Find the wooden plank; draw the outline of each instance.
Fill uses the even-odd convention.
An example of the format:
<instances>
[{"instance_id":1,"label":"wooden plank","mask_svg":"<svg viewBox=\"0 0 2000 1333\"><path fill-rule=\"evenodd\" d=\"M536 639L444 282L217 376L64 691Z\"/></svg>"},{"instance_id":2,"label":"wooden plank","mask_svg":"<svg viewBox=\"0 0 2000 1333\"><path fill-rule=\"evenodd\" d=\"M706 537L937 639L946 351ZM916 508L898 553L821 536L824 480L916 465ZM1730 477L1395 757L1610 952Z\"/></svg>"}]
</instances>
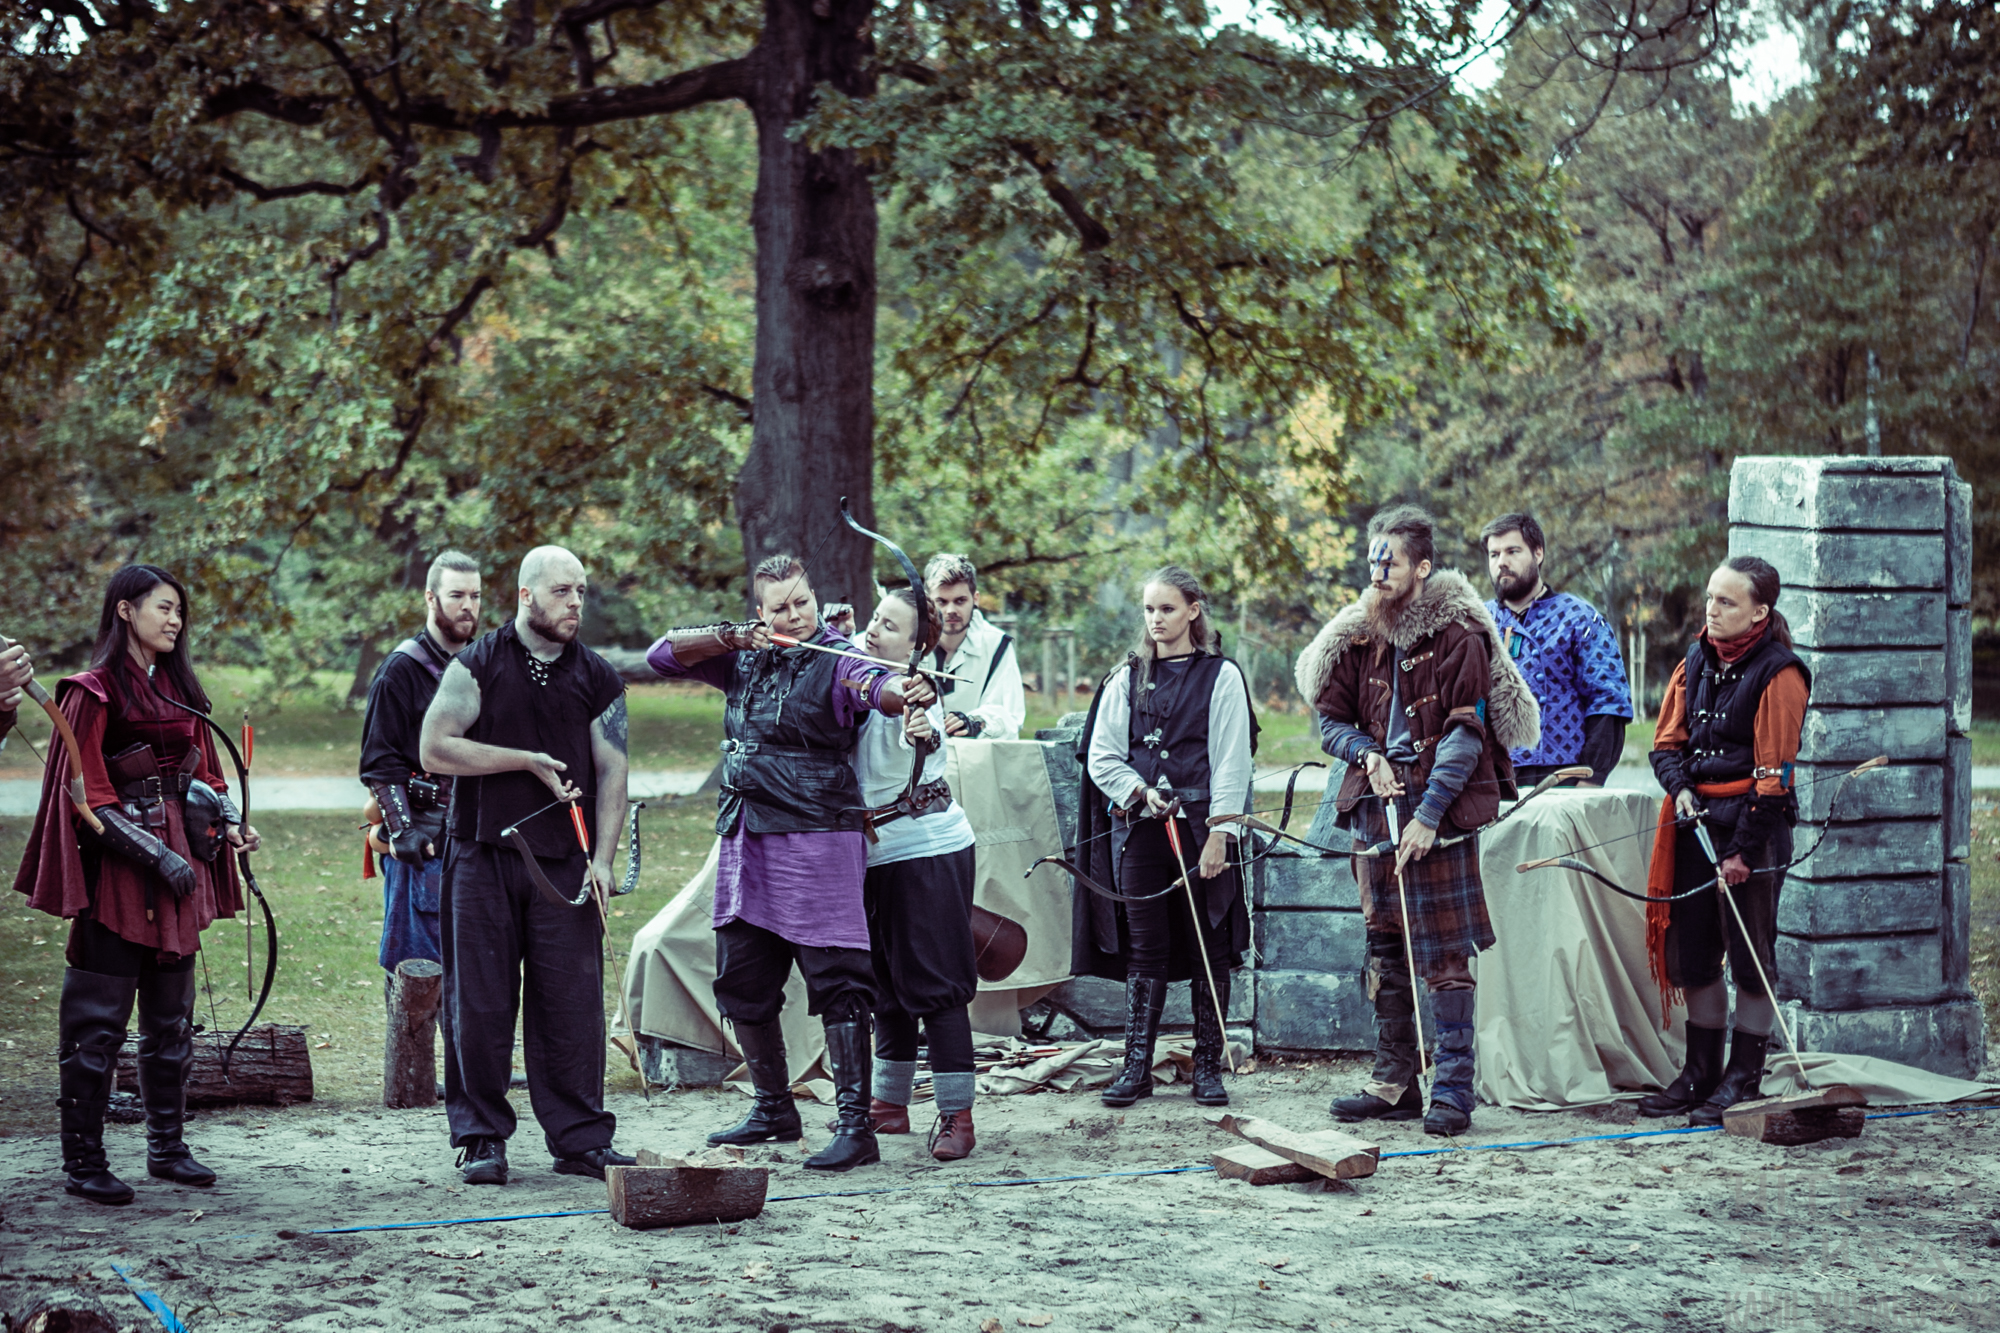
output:
<instances>
[{"instance_id":1,"label":"wooden plank","mask_svg":"<svg viewBox=\"0 0 2000 1333\"><path fill-rule=\"evenodd\" d=\"M760 1215L766 1198L769 1169L733 1163L715 1166L692 1166L669 1157L656 1164L608 1167L606 1172L610 1214L622 1225L636 1229L739 1221Z\"/></svg>"},{"instance_id":2,"label":"wooden plank","mask_svg":"<svg viewBox=\"0 0 2000 1333\"><path fill-rule=\"evenodd\" d=\"M1859 1137L1866 1122L1866 1096L1848 1085L1836 1085L1806 1093L1760 1099L1735 1105L1724 1112L1725 1133L1773 1144L1790 1146L1838 1138Z\"/></svg>"},{"instance_id":3,"label":"wooden plank","mask_svg":"<svg viewBox=\"0 0 2000 1333\"><path fill-rule=\"evenodd\" d=\"M1227 1112L1209 1117L1210 1123L1330 1179L1348 1179L1373 1176L1379 1161L1379 1147L1351 1135L1329 1130L1301 1134L1259 1118L1239 1116Z\"/></svg>"},{"instance_id":4,"label":"wooden plank","mask_svg":"<svg viewBox=\"0 0 2000 1333\"><path fill-rule=\"evenodd\" d=\"M435 1039L442 994L443 968L438 962L414 958L401 961L395 970L387 1005L384 1069L383 1105L394 1110L434 1106L438 1098Z\"/></svg>"},{"instance_id":5,"label":"wooden plank","mask_svg":"<svg viewBox=\"0 0 2000 1333\"><path fill-rule=\"evenodd\" d=\"M1299 1183L1316 1178L1317 1173L1257 1145L1248 1142L1213 1153L1210 1159L1219 1177L1244 1180L1254 1186Z\"/></svg>"},{"instance_id":6,"label":"wooden plank","mask_svg":"<svg viewBox=\"0 0 2000 1333\"><path fill-rule=\"evenodd\" d=\"M264 1023L251 1028L231 1058L227 1081L222 1076L220 1055L234 1035L232 1031L206 1031L195 1036L186 1085L187 1105L195 1107L247 1104L289 1105L313 1100L314 1085L306 1030L304 1026ZM117 1089L137 1093L136 1052L139 1038L136 1032L129 1036L118 1058Z\"/></svg>"}]
</instances>

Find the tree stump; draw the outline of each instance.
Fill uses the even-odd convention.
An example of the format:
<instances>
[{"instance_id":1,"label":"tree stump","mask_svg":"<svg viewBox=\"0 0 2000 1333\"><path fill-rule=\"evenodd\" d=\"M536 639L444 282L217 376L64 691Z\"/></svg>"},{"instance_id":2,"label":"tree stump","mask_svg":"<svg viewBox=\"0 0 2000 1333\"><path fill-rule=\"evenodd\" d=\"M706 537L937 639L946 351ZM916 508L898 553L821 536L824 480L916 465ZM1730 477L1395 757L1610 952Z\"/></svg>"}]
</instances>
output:
<instances>
[{"instance_id":1,"label":"tree stump","mask_svg":"<svg viewBox=\"0 0 2000 1333\"><path fill-rule=\"evenodd\" d=\"M221 1057L234 1032L206 1032L196 1037L186 1084L187 1105L193 1107L253 1104L284 1106L313 1100L314 1087L306 1030L303 1026L266 1023L250 1028L230 1060L227 1081L223 1077ZM130 1035L118 1058L117 1087L119 1091L138 1092L136 1056L138 1036Z\"/></svg>"},{"instance_id":2,"label":"tree stump","mask_svg":"<svg viewBox=\"0 0 2000 1333\"><path fill-rule=\"evenodd\" d=\"M10 1318L8 1325L15 1333L116 1333L120 1326L96 1298L71 1290L59 1290L31 1301L25 1309Z\"/></svg>"},{"instance_id":3,"label":"tree stump","mask_svg":"<svg viewBox=\"0 0 2000 1333\"><path fill-rule=\"evenodd\" d=\"M383 1105L394 1110L433 1106L437 1100L436 1037L442 994L443 967L438 962L408 958L397 965L389 993L385 1047Z\"/></svg>"}]
</instances>

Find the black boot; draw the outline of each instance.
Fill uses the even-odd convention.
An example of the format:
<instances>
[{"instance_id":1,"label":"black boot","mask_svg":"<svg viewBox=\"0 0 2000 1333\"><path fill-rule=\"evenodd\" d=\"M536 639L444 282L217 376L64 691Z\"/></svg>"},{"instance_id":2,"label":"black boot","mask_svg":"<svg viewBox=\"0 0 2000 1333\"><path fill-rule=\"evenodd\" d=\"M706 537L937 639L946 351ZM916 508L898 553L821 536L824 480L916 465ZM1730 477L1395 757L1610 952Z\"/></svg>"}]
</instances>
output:
<instances>
[{"instance_id":1,"label":"black boot","mask_svg":"<svg viewBox=\"0 0 2000 1333\"><path fill-rule=\"evenodd\" d=\"M834 1083L838 1125L828 1145L803 1163L808 1168L830 1171L844 1171L881 1160L876 1135L869 1113L871 1080L872 1040L869 1017L864 1012L859 1018L824 1022L828 1058Z\"/></svg>"},{"instance_id":2,"label":"black boot","mask_svg":"<svg viewBox=\"0 0 2000 1333\"><path fill-rule=\"evenodd\" d=\"M1101 1094L1102 1104L1112 1107L1124 1107L1153 1094L1152 1064L1167 984L1160 978L1127 978L1126 989L1128 1013L1123 1067Z\"/></svg>"},{"instance_id":3,"label":"black boot","mask_svg":"<svg viewBox=\"0 0 2000 1333\"><path fill-rule=\"evenodd\" d=\"M1375 1061L1369 1082L1376 1085L1401 1085L1402 1092L1393 1103L1369 1091L1332 1101L1329 1110L1336 1120L1348 1124L1370 1119L1401 1121L1414 1120L1423 1114L1422 1092L1419 1083L1419 1061L1411 981L1403 960L1400 935L1371 932L1368 939L1377 1029Z\"/></svg>"},{"instance_id":4,"label":"black boot","mask_svg":"<svg viewBox=\"0 0 2000 1333\"><path fill-rule=\"evenodd\" d=\"M1426 1134L1452 1137L1469 1129L1475 1100L1474 1081L1474 1023L1476 990L1465 989L1432 992L1431 1003L1438 1030L1434 1051L1434 1072L1430 1108L1423 1121Z\"/></svg>"},{"instance_id":5,"label":"black boot","mask_svg":"<svg viewBox=\"0 0 2000 1333\"><path fill-rule=\"evenodd\" d=\"M1226 1063L1226 1036L1218 1015L1216 999L1211 998L1205 975L1196 975L1191 984L1191 994L1195 1043L1192 1064L1192 1098L1200 1106L1224 1106L1230 1102L1223 1078ZM1218 968L1217 985L1221 1009L1226 1014L1230 983L1226 969Z\"/></svg>"},{"instance_id":6,"label":"black boot","mask_svg":"<svg viewBox=\"0 0 2000 1333\"><path fill-rule=\"evenodd\" d=\"M109 1171L103 1140L103 1126L136 989L136 980L71 969L65 971L59 1010L59 1120L67 1192L100 1204L125 1204L134 1197L134 1190Z\"/></svg>"},{"instance_id":7,"label":"black boot","mask_svg":"<svg viewBox=\"0 0 2000 1333\"><path fill-rule=\"evenodd\" d=\"M1722 1078L1723 1054L1725 1030L1690 1023L1686 1027L1686 1064L1664 1090L1644 1096L1637 1104L1638 1115L1650 1118L1660 1118L1689 1113L1706 1101Z\"/></svg>"},{"instance_id":8,"label":"black boot","mask_svg":"<svg viewBox=\"0 0 2000 1333\"><path fill-rule=\"evenodd\" d=\"M1762 1095L1760 1085L1769 1043L1768 1034L1751 1034L1738 1029L1733 1032L1728 1063L1718 1084L1702 1104L1694 1108L1689 1117L1690 1125L1722 1125L1725 1110L1739 1103L1759 1099Z\"/></svg>"},{"instance_id":9,"label":"black boot","mask_svg":"<svg viewBox=\"0 0 2000 1333\"><path fill-rule=\"evenodd\" d=\"M156 973L141 981L138 991L138 1025L142 1035L137 1054L137 1069L147 1128L147 1167L149 1176L185 1186L204 1187L215 1184L217 1174L196 1160L183 1141L186 1071L193 1058L191 1015L196 991L192 970L178 973Z\"/></svg>"},{"instance_id":10,"label":"black boot","mask_svg":"<svg viewBox=\"0 0 2000 1333\"><path fill-rule=\"evenodd\" d=\"M754 1104L747 1118L735 1127L708 1135L710 1145L750 1145L766 1142L797 1142L803 1139L802 1121L792 1095L781 1023L776 1019L764 1024L734 1023L735 1040L743 1052L754 1091Z\"/></svg>"}]
</instances>

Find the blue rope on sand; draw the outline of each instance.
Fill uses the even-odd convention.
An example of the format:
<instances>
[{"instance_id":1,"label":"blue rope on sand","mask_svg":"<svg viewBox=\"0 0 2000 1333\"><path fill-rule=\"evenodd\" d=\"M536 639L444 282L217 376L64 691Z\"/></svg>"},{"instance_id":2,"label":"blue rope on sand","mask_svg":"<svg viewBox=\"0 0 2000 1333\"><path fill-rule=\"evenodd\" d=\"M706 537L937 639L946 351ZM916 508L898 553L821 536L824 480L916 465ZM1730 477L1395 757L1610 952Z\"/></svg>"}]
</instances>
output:
<instances>
[{"instance_id":1,"label":"blue rope on sand","mask_svg":"<svg viewBox=\"0 0 2000 1333\"><path fill-rule=\"evenodd\" d=\"M110 1265L133 1292L137 1300L150 1312L156 1316L168 1333L190 1333L185 1325L157 1294L133 1282L127 1270L115 1262Z\"/></svg>"}]
</instances>

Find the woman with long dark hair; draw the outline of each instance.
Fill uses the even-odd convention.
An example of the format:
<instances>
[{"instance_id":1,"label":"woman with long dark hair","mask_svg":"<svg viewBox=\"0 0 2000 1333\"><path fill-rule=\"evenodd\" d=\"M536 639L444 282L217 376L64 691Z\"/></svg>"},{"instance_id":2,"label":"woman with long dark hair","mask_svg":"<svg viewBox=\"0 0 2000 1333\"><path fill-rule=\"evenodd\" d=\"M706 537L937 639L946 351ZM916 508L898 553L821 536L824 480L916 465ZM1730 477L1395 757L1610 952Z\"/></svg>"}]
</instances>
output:
<instances>
[{"instance_id":1,"label":"woman with long dark hair","mask_svg":"<svg viewBox=\"0 0 2000 1333\"><path fill-rule=\"evenodd\" d=\"M1107 1106L1125 1106L1151 1094L1154 1049L1168 981L1190 979L1194 1029L1193 1100L1202 1105L1226 1105L1224 1033L1219 1015L1227 1010L1230 971L1248 944L1248 911L1228 832L1208 826L1209 816L1244 812L1251 784L1255 729L1244 674L1221 653L1208 599L1192 573L1171 564L1151 573L1143 583L1144 623L1138 647L1104 681L1095 698L1088 730L1086 800L1092 790L1111 803L1111 862L1120 902L1093 901L1093 933L1121 959L1127 993L1126 1049L1122 1069L1101 1096Z\"/></svg>"},{"instance_id":2,"label":"woman with long dark hair","mask_svg":"<svg viewBox=\"0 0 2000 1333\"><path fill-rule=\"evenodd\" d=\"M201 930L241 909L243 899L231 850L255 850L259 840L230 799L205 724L186 709L208 712L209 702L192 667L187 646L188 597L181 582L165 569L136 563L117 570L106 590L91 668L61 681L55 695L77 738L82 773L73 775L65 749L51 749L39 811L15 883L31 907L71 921L59 1017L59 1110L67 1192L94 1202L121 1205L135 1192L109 1170L102 1132L118 1058L136 998L140 1033L137 1068L146 1120L148 1175L180 1185L210 1186L216 1175L195 1159L183 1140L186 1069L192 1058L193 971ZM71 802L73 777L80 777L87 816Z\"/></svg>"},{"instance_id":3,"label":"woman with long dark hair","mask_svg":"<svg viewBox=\"0 0 2000 1333\"><path fill-rule=\"evenodd\" d=\"M1777 608L1781 577L1771 564L1753 556L1725 560L1707 582L1705 626L1668 682L1650 760L1666 793L1649 878L1648 937L1653 966L1666 1001L1680 991L1687 1006L1687 1064L1665 1089L1640 1100L1639 1113L1654 1118L1688 1113L1691 1124L1718 1125L1730 1105L1757 1098L1776 1005L1763 980L1773 974L1778 896L1792 854L1797 802L1792 778L1810 686L1810 672L1792 649L1789 628ZM1724 960L1736 986L1735 1014L1726 1067L1722 1055L1730 1017ZM1718 872L1730 887L1734 911L1714 885Z\"/></svg>"}]
</instances>

